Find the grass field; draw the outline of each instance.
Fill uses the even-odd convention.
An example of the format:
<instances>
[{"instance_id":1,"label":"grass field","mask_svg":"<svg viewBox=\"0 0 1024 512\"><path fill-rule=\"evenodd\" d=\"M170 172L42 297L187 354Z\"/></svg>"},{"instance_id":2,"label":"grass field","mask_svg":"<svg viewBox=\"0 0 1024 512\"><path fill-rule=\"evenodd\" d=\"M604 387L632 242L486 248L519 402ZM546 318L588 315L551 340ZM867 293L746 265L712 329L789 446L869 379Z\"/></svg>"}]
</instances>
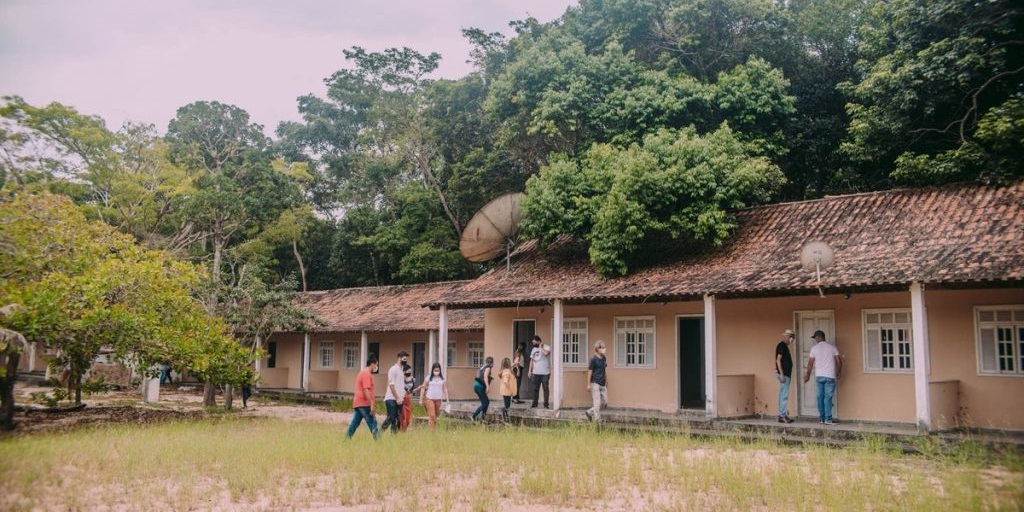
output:
<instances>
[{"instance_id":1,"label":"grass field","mask_svg":"<svg viewBox=\"0 0 1024 512\"><path fill-rule=\"evenodd\" d=\"M376 443L363 426L354 439L345 442L343 425L270 419L225 418L144 426L110 426L0 440L0 510L305 510L543 510L562 509L597 510L1020 510L1024 505L1024 464L1019 455L998 455L971 448L956 456L911 456L891 452L870 441L853 448L798 447L673 435L623 433L582 427L545 430L444 424L434 434L422 426L397 436L386 434Z\"/></svg>"}]
</instances>

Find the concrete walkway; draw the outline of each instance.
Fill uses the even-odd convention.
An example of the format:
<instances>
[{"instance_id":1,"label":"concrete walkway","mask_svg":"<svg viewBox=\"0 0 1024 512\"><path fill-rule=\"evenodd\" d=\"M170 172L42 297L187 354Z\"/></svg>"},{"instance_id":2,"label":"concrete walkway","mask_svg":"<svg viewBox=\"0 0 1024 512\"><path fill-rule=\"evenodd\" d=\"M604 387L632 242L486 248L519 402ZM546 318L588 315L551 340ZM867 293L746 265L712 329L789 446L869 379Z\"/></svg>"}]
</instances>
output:
<instances>
[{"instance_id":1,"label":"concrete walkway","mask_svg":"<svg viewBox=\"0 0 1024 512\"><path fill-rule=\"evenodd\" d=\"M918 432L916 425L899 423L865 422L845 422L839 419L836 424L828 426L818 423L817 418L798 418L791 424L778 423L776 417L762 418L758 417L708 420L703 410L684 410L674 413L637 409L611 408L602 411L601 428L687 434L702 436L720 436L754 440L770 440L787 443L812 443L836 446L869 443L884 443L888 447L910 452L935 450L947 452L959 450L966 443L974 443L996 450L1011 449L1024 455L1024 431L1001 431L989 430L947 431L928 434ZM534 426L553 426L591 423L582 408L555 410L529 407L529 402L511 405L510 423ZM452 417L468 420L479 404L477 400L452 401ZM501 423L502 402L491 400L486 423Z\"/></svg>"}]
</instances>

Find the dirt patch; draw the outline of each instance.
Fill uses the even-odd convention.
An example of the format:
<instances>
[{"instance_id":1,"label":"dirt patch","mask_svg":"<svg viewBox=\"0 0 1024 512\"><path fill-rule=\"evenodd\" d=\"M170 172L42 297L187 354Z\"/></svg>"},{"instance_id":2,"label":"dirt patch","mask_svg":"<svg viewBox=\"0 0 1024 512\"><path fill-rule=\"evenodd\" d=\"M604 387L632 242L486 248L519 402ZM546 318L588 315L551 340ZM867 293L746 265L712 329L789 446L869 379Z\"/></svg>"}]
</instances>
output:
<instances>
[{"instance_id":1,"label":"dirt patch","mask_svg":"<svg viewBox=\"0 0 1024 512\"><path fill-rule=\"evenodd\" d=\"M104 425L131 424L135 425L201 419L215 415L202 407L202 389L195 386L169 386L161 389L159 401L155 403L143 403L140 391L115 391L83 397L84 408L76 410L44 411L42 406L31 401L31 393L51 391L49 387L36 386L18 382L15 388L15 403L22 408L14 416L15 431L0 433L3 437L53 432L64 432L79 428ZM235 397L233 411L239 417L267 417L295 421L306 421L340 423L349 421L351 413L341 413L313 405L298 405L282 403L258 395L249 400L248 407L243 408L239 396ZM223 406L223 396L219 394L217 398L218 405Z\"/></svg>"}]
</instances>

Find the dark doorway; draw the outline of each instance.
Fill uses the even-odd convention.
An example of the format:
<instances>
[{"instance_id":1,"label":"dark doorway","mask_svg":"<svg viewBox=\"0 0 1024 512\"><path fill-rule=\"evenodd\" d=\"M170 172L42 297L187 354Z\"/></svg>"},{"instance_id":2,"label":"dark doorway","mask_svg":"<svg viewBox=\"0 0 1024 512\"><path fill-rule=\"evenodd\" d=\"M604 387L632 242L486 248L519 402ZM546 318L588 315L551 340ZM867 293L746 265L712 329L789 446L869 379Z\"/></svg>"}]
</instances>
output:
<instances>
[{"instance_id":1,"label":"dark doorway","mask_svg":"<svg viewBox=\"0 0 1024 512\"><path fill-rule=\"evenodd\" d=\"M533 392L533 387L527 375L529 368L529 358L532 347L532 340L536 333L536 324L535 320L514 320L513 331L513 337L511 350L513 359L517 348L521 349L523 353L523 365L521 385L519 392L519 397L523 400L532 400Z\"/></svg>"},{"instance_id":2,"label":"dark doorway","mask_svg":"<svg viewBox=\"0 0 1024 512\"><path fill-rule=\"evenodd\" d=\"M380 342L368 342L368 355L377 355L378 359L378 368L376 372L372 372L375 374L380 374L380 367L384 366L385 362L380 360ZM362 363L365 364L365 361Z\"/></svg>"},{"instance_id":3,"label":"dark doorway","mask_svg":"<svg viewBox=\"0 0 1024 512\"><path fill-rule=\"evenodd\" d=\"M267 348L267 368L276 368L276 362L277 342L273 341L268 343Z\"/></svg>"},{"instance_id":4,"label":"dark doorway","mask_svg":"<svg viewBox=\"0 0 1024 512\"><path fill-rule=\"evenodd\" d=\"M679 351L680 393L680 407L685 409L690 408L704 409L705 405L704 338L704 319L700 317L679 317L678 322Z\"/></svg>"},{"instance_id":5,"label":"dark doorway","mask_svg":"<svg viewBox=\"0 0 1024 512\"><path fill-rule=\"evenodd\" d=\"M413 375L416 381L417 385L423 382L425 371L425 343L421 342L413 342L413 352L412 359Z\"/></svg>"}]
</instances>

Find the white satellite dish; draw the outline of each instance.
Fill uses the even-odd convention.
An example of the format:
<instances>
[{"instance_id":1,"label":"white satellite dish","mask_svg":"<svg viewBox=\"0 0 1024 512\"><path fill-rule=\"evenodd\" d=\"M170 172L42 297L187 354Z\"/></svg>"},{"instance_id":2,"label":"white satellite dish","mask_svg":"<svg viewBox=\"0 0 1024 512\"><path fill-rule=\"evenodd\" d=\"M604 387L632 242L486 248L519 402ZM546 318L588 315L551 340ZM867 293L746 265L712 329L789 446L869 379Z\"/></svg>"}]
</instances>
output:
<instances>
[{"instance_id":1,"label":"white satellite dish","mask_svg":"<svg viewBox=\"0 0 1024 512\"><path fill-rule=\"evenodd\" d=\"M523 193L510 193L501 196L489 202L476 213L463 230L460 240L460 253L467 260L473 262L482 262L489 261L504 254L507 258L518 237L521 218L520 203Z\"/></svg>"},{"instance_id":2,"label":"white satellite dish","mask_svg":"<svg viewBox=\"0 0 1024 512\"><path fill-rule=\"evenodd\" d=\"M831 247L827 243L818 241L813 241L805 244L801 251L801 263L804 270L815 272L815 281L814 285L818 288L819 294L824 298L824 294L821 287L821 270L830 267L834 261L834 253Z\"/></svg>"}]
</instances>

